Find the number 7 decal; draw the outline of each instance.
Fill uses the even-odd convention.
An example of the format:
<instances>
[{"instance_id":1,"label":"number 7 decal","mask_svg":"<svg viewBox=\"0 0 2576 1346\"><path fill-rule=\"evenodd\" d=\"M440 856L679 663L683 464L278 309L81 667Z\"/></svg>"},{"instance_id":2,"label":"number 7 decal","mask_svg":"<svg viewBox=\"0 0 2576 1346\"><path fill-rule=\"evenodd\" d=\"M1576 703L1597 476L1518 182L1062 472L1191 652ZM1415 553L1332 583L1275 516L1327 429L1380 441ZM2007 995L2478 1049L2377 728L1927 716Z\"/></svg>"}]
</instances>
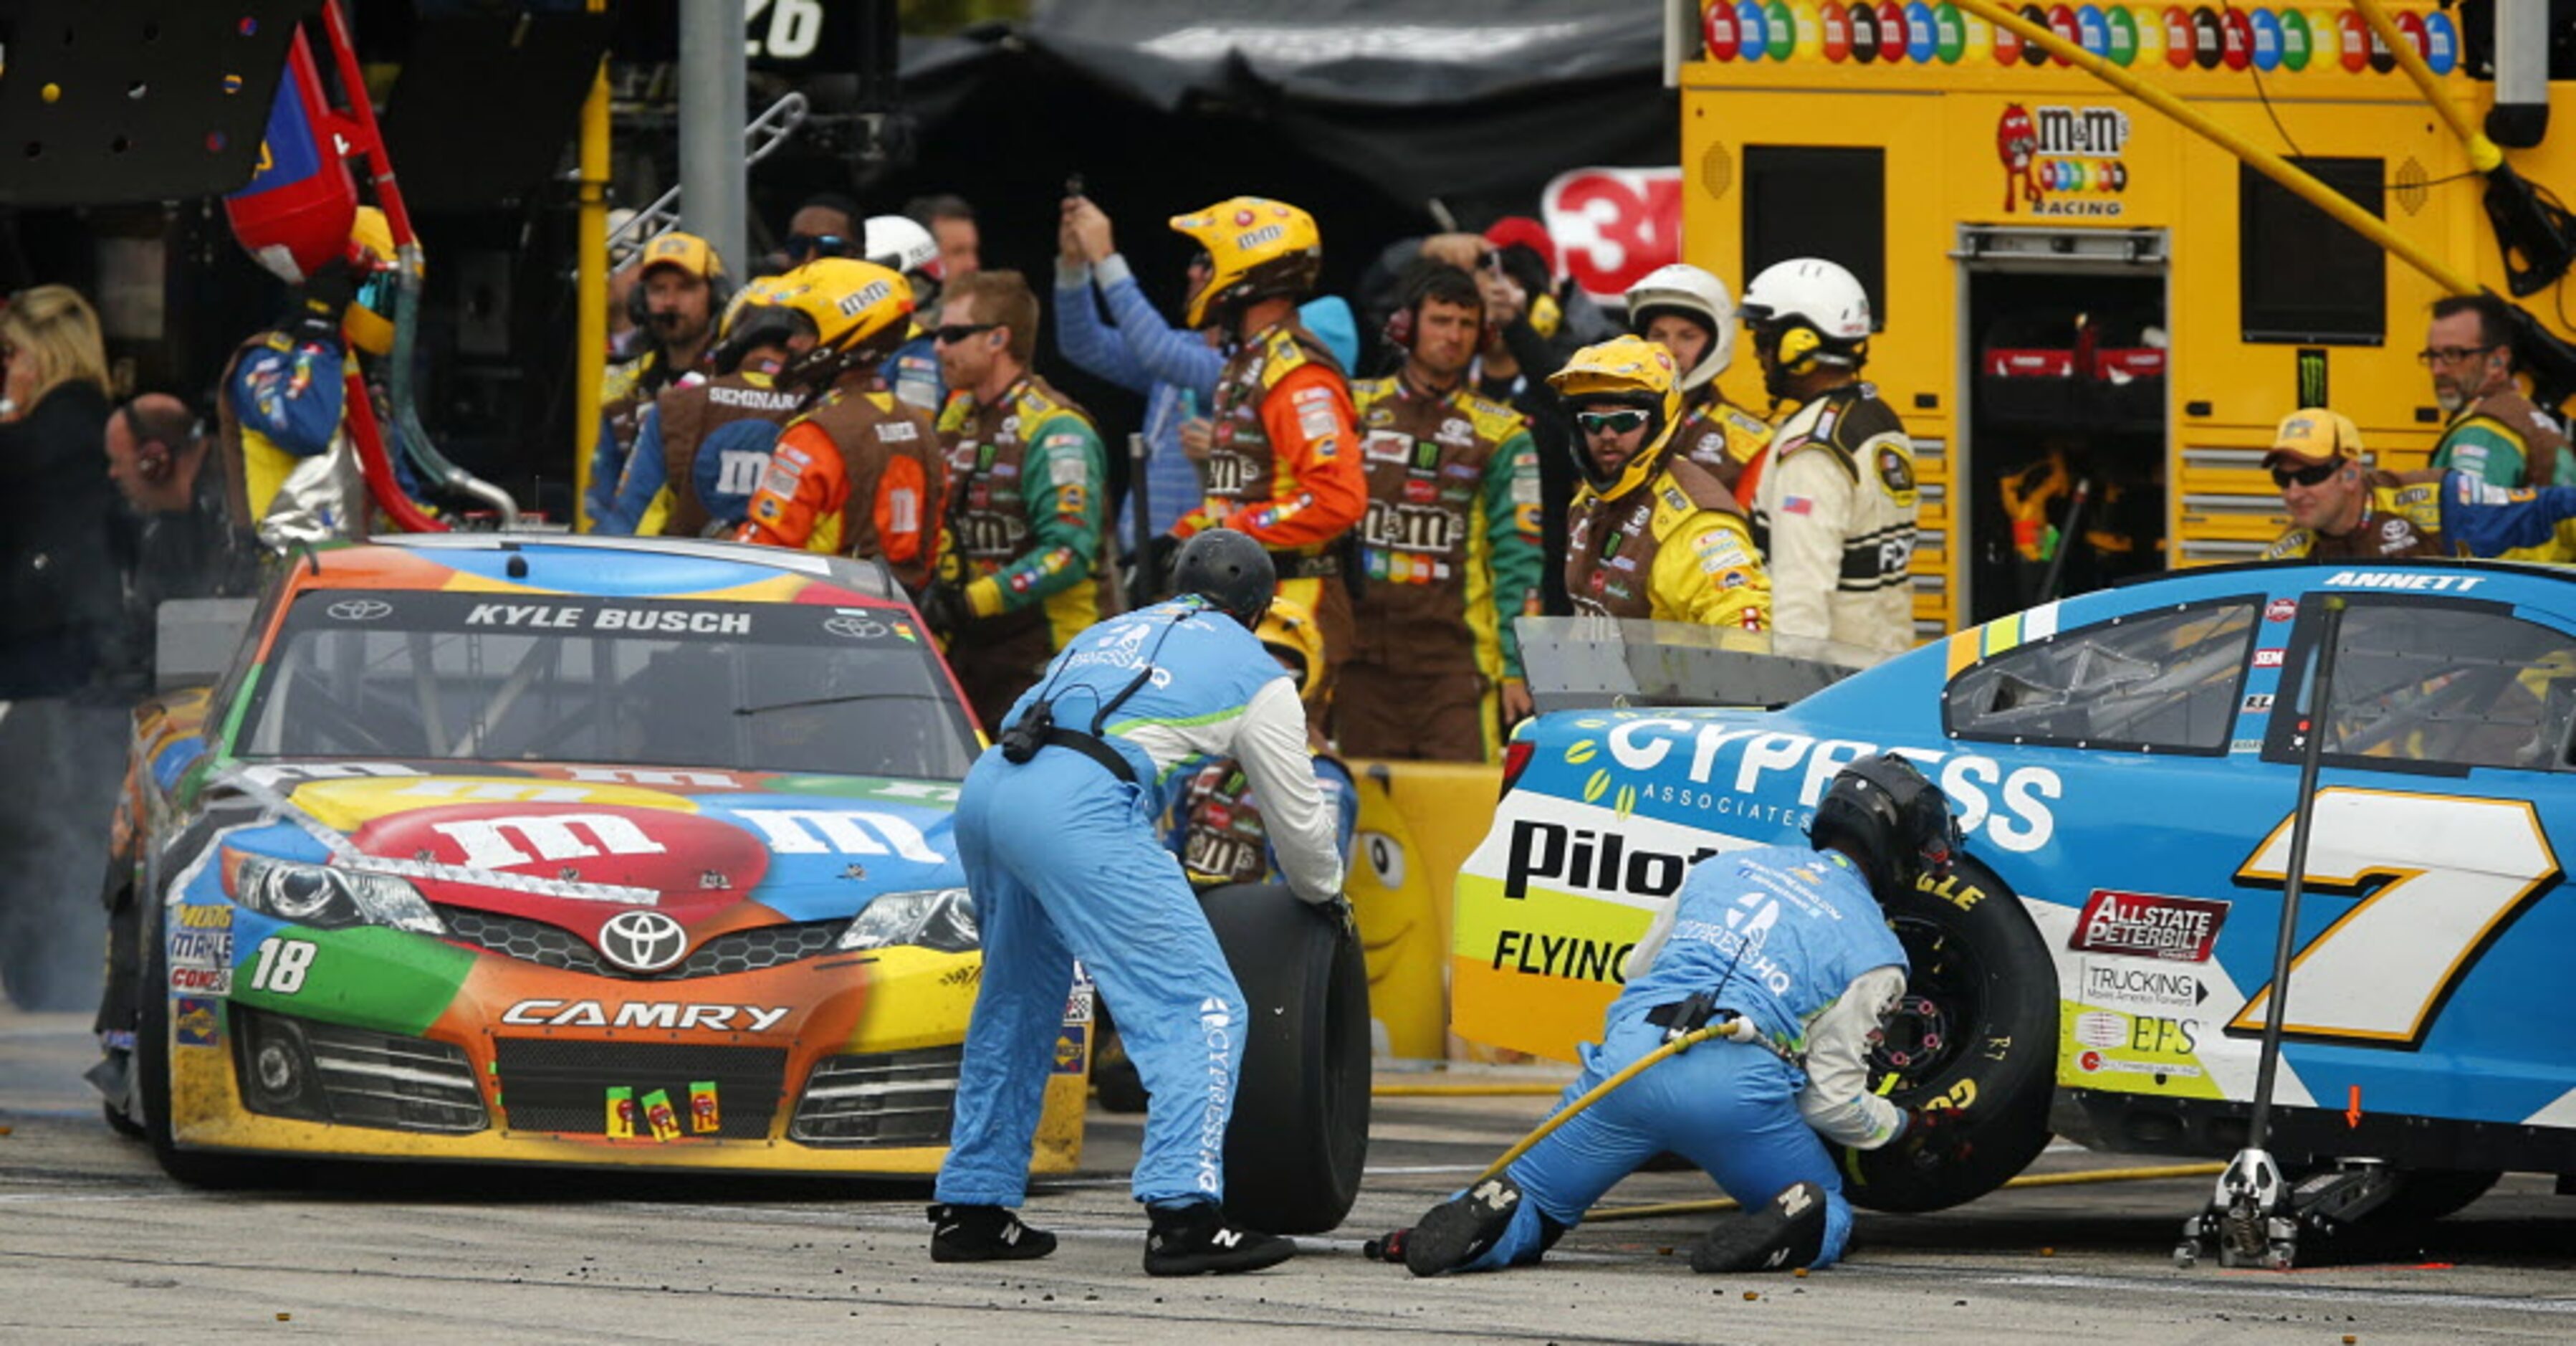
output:
<instances>
[{"instance_id":1,"label":"number 7 decal","mask_svg":"<svg viewBox=\"0 0 2576 1346\"><path fill-rule=\"evenodd\" d=\"M2414 1049L2420 1046L2432 1020L2489 942L2563 872L2533 808L2527 801L2443 796L2334 787L2319 791L2309 842L2305 896L2355 894L2371 879L2385 880L2302 948L2293 960L2285 1034L2313 1040ZM2275 887L2285 882L2292 824L2285 818L2236 873L2238 884ZM2254 992L2226 1029L2231 1034L2259 1034L2268 1013L2269 984Z\"/></svg>"}]
</instances>

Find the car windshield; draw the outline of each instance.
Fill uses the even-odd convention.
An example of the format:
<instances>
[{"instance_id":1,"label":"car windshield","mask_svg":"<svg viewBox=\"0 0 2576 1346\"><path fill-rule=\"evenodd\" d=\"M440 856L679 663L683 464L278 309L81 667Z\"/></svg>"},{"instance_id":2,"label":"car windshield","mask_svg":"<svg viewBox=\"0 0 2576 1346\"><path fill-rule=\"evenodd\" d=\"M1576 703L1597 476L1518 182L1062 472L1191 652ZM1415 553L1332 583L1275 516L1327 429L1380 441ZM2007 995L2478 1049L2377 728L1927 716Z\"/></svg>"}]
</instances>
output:
<instances>
[{"instance_id":1,"label":"car windshield","mask_svg":"<svg viewBox=\"0 0 2576 1346\"><path fill-rule=\"evenodd\" d=\"M236 752L246 757L318 756L573 762L961 780L977 752L976 737L919 628L894 609L575 596L345 590L307 593L296 599L254 685Z\"/></svg>"}]
</instances>

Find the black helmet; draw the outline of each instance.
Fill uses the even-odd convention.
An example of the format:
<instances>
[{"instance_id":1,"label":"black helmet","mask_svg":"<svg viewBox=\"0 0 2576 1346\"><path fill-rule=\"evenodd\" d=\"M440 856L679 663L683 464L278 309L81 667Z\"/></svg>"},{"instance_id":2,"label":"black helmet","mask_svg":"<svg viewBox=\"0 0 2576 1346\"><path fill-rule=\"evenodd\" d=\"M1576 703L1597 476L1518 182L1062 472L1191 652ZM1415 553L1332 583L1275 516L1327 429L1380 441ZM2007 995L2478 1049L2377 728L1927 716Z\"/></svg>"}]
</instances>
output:
<instances>
[{"instance_id":1,"label":"black helmet","mask_svg":"<svg viewBox=\"0 0 2576 1346\"><path fill-rule=\"evenodd\" d=\"M1808 835L1818 849L1838 844L1849 848L1862 863L1873 891L1884 897L1910 889L1922 873L1945 874L1963 841L1945 796L1911 761L1891 753L1851 764L1836 776L1816 811Z\"/></svg>"},{"instance_id":2,"label":"black helmet","mask_svg":"<svg viewBox=\"0 0 2576 1346\"><path fill-rule=\"evenodd\" d=\"M1258 627L1276 591L1276 570L1265 548L1244 533L1222 528L1202 532L1189 539L1178 554L1172 579L1175 593L1201 596L1249 629Z\"/></svg>"}]
</instances>

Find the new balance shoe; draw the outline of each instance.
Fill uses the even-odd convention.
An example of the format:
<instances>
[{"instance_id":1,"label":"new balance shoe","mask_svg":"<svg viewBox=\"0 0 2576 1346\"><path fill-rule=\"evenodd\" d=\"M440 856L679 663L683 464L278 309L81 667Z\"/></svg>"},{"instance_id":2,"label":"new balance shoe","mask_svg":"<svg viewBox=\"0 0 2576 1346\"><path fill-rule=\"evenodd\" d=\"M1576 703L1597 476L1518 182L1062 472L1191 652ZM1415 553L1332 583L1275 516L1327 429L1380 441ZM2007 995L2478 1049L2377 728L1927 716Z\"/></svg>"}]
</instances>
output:
<instances>
[{"instance_id":1,"label":"new balance shoe","mask_svg":"<svg viewBox=\"0 0 2576 1346\"><path fill-rule=\"evenodd\" d=\"M1693 1249L1690 1261L1694 1272L1733 1273L1792 1270L1810 1265L1821 1252L1826 1229L1826 1196L1820 1185L1803 1180L1788 1187L1760 1206L1720 1220Z\"/></svg>"},{"instance_id":2,"label":"new balance shoe","mask_svg":"<svg viewBox=\"0 0 2576 1346\"><path fill-rule=\"evenodd\" d=\"M1479 1181L1464 1193L1428 1211L1403 1241L1402 1256L1409 1271L1416 1276L1427 1277L1461 1269L1491 1249L1506 1231L1522 1199L1522 1192L1505 1176L1499 1175Z\"/></svg>"},{"instance_id":3,"label":"new balance shoe","mask_svg":"<svg viewBox=\"0 0 2576 1346\"><path fill-rule=\"evenodd\" d=\"M1144 1270L1151 1276L1178 1276L1248 1272L1276 1265L1289 1259L1296 1252L1293 1242L1283 1237L1234 1228L1224 1221L1220 1209L1214 1202L1196 1201L1177 1206L1148 1208L1152 1222L1143 1259Z\"/></svg>"},{"instance_id":4,"label":"new balance shoe","mask_svg":"<svg viewBox=\"0 0 2576 1346\"><path fill-rule=\"evenodd\" d=\"M933 1261L943 1263L1027 1260L1044 1257L1054 1250L1058 1241L1053 1234L1024 1225L1010 1209L991 1205L951 1205L942 1203L928 1207L928 1217L933 1226L931 1252Z\"/></svg>"}]
</instances>

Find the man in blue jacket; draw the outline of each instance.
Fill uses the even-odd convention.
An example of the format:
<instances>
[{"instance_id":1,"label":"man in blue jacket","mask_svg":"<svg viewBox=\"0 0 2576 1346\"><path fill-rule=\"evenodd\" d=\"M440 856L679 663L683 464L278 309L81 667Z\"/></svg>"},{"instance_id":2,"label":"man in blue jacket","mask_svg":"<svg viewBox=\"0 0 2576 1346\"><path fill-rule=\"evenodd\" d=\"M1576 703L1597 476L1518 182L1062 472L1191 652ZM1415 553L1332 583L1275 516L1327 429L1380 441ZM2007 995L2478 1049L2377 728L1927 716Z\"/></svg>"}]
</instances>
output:
<instances>
[{"instance_id":1,"label":"man in blue jacket","mask_svg":"<svg viewBox=\"0 0 2576 1346\"><path fill-rule=\"evenodd\" d=\"M1192 890L1154 827L1179 764L1204 755L1238 758L1264 802L1271 841L1288 886L1303 901L1345 913L1333 825L1308 762L1305 714L1287 675L1253 634L1277 587L1269 555L1247 535L1217 528L1190 540L1176 559L1177 598L1100 623L1072 640L1012 708L999 741L971 769L957 805L955 836L983 939L984 972L965 1043L950 1151L937 1179L931 1250L935 1262L1013 1260L1046 1256L1056 1239L1018 1220L1060 1016L1078 957L1115 1015L1152 1101L1131 1188L1151 1220L1143 1267L1155 1276L1251 1271L1286 1260L1295 1249L1287 1239L1228 1226L1222 1216L1224 1143L1245 1042L1246 1003Z\"/></svg>"},{"instance_id":2,"label":"man in blue jacket","mask_svg":"<svg viewBox=\"0 0 2576 1346\"><path fill-rule=\"evenodd\" d=\"M1873 895L1910 890L1921 873L1945 871L1960 839L1945 797L1907 760L1892 754L1853 764L1837 776L1816 810L1808 847L1770 846L1720 853L1698 863L1628 957L1625 988L1607 1012L1601 1041L1583 1048L1583 1071L1563 1097L1569 1103L1659 1046L1712 1020L1733 1019L1735 1030L1653 1065L1548 1136L1505 1170L1429 1211L1415 1228L1390 1236L1387 1252L1420 1276L1533 1264L1615 1183L1662 1151L1678 1153L1706 1171L1745 1208L1720 1220L1691 1252L1694 1271L1743 1272L1830 1266L1844 1251L1852 1221L1838 1173L1823 1141L1874 1150L1908 1133L1909 1117L1867 1087L1868 1041L1904 990L1908 961Z\"/></svg>"}]
</instances>

